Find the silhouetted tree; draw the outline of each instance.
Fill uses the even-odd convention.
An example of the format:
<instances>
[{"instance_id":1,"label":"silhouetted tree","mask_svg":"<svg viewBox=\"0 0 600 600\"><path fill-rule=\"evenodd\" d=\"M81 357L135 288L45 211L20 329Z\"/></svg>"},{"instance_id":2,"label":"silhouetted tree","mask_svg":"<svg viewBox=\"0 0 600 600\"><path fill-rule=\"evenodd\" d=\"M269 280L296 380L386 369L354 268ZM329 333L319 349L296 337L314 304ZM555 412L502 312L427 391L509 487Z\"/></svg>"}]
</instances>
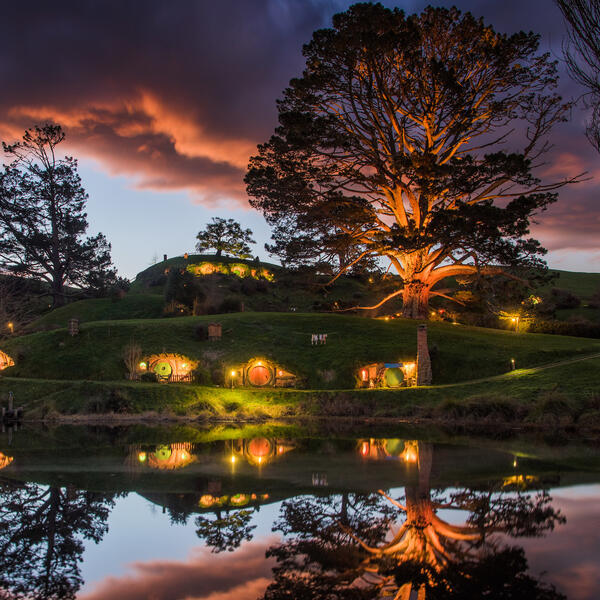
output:
<instances>
[{"instance_id":1,"label":"silhouetted tree","mask_svg":"<svg viewBox=\"0 0 600 600\"><path fill-rule=\"evenodd\" d=\"M44 600L66 600L74 598L82 583L79 565L84 550L83 539L99 542L108 530L107 519L114 504L113 496L78 490L68 487L64 488L0 480L0 590L4 590L11 599Z\"/></svg>"},{"instance_id":2,"label":"silhouetted tree","mask_svg":"<svg viewBox=\"0 0 600 600\"><path fill-rule=\"evenodd\" d=\"M256 527L256 525L249 525L254 511L246 509L227 511L224 513L220 510L215 511L214 518L211 518L201 515L196 518L195 523L197 528L196 533L215 553L221 552L226 550L231 552L238 548L243 541L249 541L252 537L252 532Z\"/></svg>"},{"instance_id":3,"label":"silhouetted tree","mask_svg":"<svg viewBox=\"0 0 600 600\"><path fill-rule=\"evenodd\" d=\"M272 251L286 263L333 262L336 255L349 258L338 271L338 276L369 256L387 258L404 284L381 301L402 295L404 317L427 318L429 296L445 292L434 287L447 277L479 273L509 273L513 265L543 267L540 257L545 251L536 240L527 238L531 216L557 199L553 191L567 182L542 184L532 173L547 148L546 137L553 124L564 119L568 108L554 92L557 82L556 66L546 54L537 54L539 37L530 32L504 36L468 13L452 9L428 7L421 15L406 16L402 10L385 8L380 4L360 3L333 17L333 28L318 30L303 50L307 65L300 79L293 79L278 103L280 125L268 142L259 146L259 154L251 158L246 180L251 206L261 210L274 229ZM508 139L513 151L505 149Z\"/></svg>"},{"instance_id":4,"label":"silhouetted tree","mask_svg":"<svg viewBox=\"0 0 600 600\"><path fill-rule=\"evenodd\" d=\"M567 22L569 29L569 43L564 50L564 56L570 72L574 79L588 89L586 103L592 111L592 116L587 125L587 137L600 153L600 26L600 0L556 0Z\"/></svg>"},{"instance_id":5,"label":"silhouetted tree","mask_svg":"<svg viewBox=\"0 0 600 600\"><path fill-rule=\"evenodd\" d=\"M239 223L232 219L224 219L217 217L197 234L197 241L196 248L200 253L213 248L216 252L216 256L219 257L224 253L243 259L251 258L252 254L249 244L255 243L252 237L252 232L249 228L243 230Z\"/></svg>"},{"instance_id":6,"label":"silhouetted tree","mask_svg":"<svg viewBox=\"0 0 600 600\"><path fill-rule=\"evenodd\" d=\"M88 226L85 205L88 197L77 172L77 160L71 157L58 158L58 146L65 140L65 134L59 125L47 125L26 130L22 140L13 144L3 143L4 151L12 161L0 175L0 267L16 275L38 278L49 283L55 307L65 303L68 287L106 291L116 280L116 272L111 264L110 245L102 234L84 238Z\"/></svg>"},{"instance_id":7,"label":"silhouetted tree","mask_svg":"<svg viewBox=\"0 0 600 600\"><path fill-rule=\"evenodd\" d=\"M565 597L527 575L527 564L522 549L502 546L494 534L502 533L513 537L542 535L565 520L552 506L546 493L531 494L512 490L510 494L494 488L480 490L456 489L446 494L432 491L429 483L433 454L432 445L408 441L402 456L416 466L411 483L406 486L404 498L394 499L383 491L351 497L330 496L322 498L305 497L283 503L281 519L273 528L286 536L282 543L272 546L267 554L278 559L274 571L275 580L266 590L264 600L301 598L322 599L352 598L361 599L387 597L405 600L414 596L423 599L493 598L498 599L523 598L543 600L559 600ZM438 516L440 510L467 513L464 525L456 525Z\"/></svg>"}]
</instances>

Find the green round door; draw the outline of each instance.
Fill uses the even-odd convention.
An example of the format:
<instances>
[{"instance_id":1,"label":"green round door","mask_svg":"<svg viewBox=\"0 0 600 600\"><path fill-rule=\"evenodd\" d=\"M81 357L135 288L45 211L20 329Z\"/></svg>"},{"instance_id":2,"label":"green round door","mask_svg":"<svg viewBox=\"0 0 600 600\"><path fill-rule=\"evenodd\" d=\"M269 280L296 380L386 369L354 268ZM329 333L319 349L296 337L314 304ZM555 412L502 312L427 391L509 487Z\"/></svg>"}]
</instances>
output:
<instances>
[{"instance_id":1,"label":"green round door","mask_svg":"<svg viewBox=\"0 0 600 600\"><path fill-rule=\"evenodd\" d=\"M154 455L158 461L165 461L169 459L172 453L171 448L166 445L160 445L155 449Z\"/></svg>"},{"instance_id":2,"label":"green round door","mask_svg":"<svg viewBox=\"0 0 600 600\"><path fill-rule=\"evenodd\" d=\"M169 362L162 361L157 363L154 368L154 372L155 372L158 378L164 380L169 378L172 372L172 368Z\"/></svg>"},{"instance_id":3,"label":"green round door","mask_svg":"<svg viewBox=\"0 0 600 600\"><path fill-rule=\"evenodd\" d=\"M384 375L384 377L386 386L392 388L396 388L401 386L403 381L404 377L403 371L399 368L387 368Z\"/></svg>"}]
</instances>

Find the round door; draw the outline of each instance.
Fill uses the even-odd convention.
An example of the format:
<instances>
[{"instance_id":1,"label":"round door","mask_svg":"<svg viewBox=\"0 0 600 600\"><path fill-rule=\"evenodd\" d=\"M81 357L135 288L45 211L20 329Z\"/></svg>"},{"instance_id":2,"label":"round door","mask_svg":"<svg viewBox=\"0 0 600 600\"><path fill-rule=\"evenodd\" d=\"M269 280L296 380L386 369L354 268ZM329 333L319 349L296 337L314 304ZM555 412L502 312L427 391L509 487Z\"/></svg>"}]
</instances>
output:
<instances>
[{"instance_id":1,"label":"round door","mask_svg":"<svg viewBox=\"0 0 600 600\"><path fill-rule=\"evenodd\" d=\"M385 384L387 387L394 388L401 387L404 377L403 371L399 368L394 367L386 369L384 376Z\"/></svg>"},{"instance_id":2,"label":"round door","mask_svg":"<svg viewBox=\"0 0 600 600\"><path fill-rule=\"evenodd\" d=\"M172 367L170 363L165 361L161 361L156 364L154 368L154 371L159 379L164 380L168 380L172 372Z\"/></svg>"},{"instance_id":3,"label":"round door","mask_svg":"<svg viewBox=\"0 0 600 600\"><path fill-rule=\"evenodd\" d=\"M248 379L249 383L253 386L259 387L264 386L270 383L272 377L270 369L263 365L255 365L249 369L248 374Z\"/></svg>"}]
</instances>

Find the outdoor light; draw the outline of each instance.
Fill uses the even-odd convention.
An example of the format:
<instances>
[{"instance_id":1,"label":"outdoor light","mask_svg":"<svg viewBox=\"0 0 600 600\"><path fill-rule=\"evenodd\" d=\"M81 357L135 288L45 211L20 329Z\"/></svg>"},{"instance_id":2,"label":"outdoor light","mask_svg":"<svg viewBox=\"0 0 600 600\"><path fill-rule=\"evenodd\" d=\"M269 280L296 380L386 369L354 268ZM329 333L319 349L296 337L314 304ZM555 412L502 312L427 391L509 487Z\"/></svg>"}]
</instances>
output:
<instances>
[{"instance_id":1,"label":"outdoor light","mask_svg":"<svg viewBox=\"0 0 600 600\"><path fill-rule=\"evenodd\" d=\"M182 366L182 368L186 368L187 367L187 363L183 363Z\"/></svg>"},{"instance_id":2,"label":"outdoor light","mask_svg":"<svg viewBox=\"0 0 600 600\"><path fill-rule=\"evenodd\" d=\"M139 368L142 370L146 370L147 366L146 362L140 362L139 364Z\"/></svg>"},{"instance_id":3,"label":"outdoor light","mask_svg":"<svg viewBox=\"0 0 600 600\"><path fill-rule=\"evenodd\" d=\"M14 326L13 322L8 322L7 325L8 329L9 329L11 334L14 333Z\"/></svg>"},{"instance_id":4,"label":"outdoor light","mask_svg":"<svg viewBox=\"0 0 600 600\"><path fill-rule=\"evenodd\" d=\"M512 370L515 370L516 366L515 368L515 359L513 358L511 358L511 364Z\"/></svg>"},{"instance_id":5,"label":"outdoor light","mask_svg":"<svg viewBox=\"0 0 600 600\"><path fill-rule=\"evenodd\" d=\"M517 459L515 458L513 462L513 467L516 468L517 466Z\"/></svg>"},{"instance_id":6,"label":"outdoor light","mask_svg":"<svg viewBox=\"0 0 600 600\"><path fill-rule=\"evenodd\" d=\"M235 377L236 373L235 369L234 371L233 369L231 372L231 377Z\"/></svg>"},{"instance_id":7,"label":"outdoor light","mask_svg":"<svg viewBox=\"0 0 600 600\"><path fill-rule=\"evenodd\" d=\"M138 454L138 461L142 463L146 461L147 456L146 452L141 452L139 453Z\"/></svg>"},{"instance_id":8,"label":"outdoor light","mask_svg":"<svg viewBox=\"0 0 600 600\"><path fill-rule=\"evenodd\" d=\"M257 366L262 366L262 361L258 361L257 364Z\"/></svg>"},{"instance_id":9,"label":"outdoor light","mask_svg":"<svg viewBox=\"0 0 600 600\"><path fill-rule=\"evenodd\" d=\"M232 454L230 461L231 459L231 463L234 464L236 461L236 457L233 455Z\"/></svg>"}]
</instances>

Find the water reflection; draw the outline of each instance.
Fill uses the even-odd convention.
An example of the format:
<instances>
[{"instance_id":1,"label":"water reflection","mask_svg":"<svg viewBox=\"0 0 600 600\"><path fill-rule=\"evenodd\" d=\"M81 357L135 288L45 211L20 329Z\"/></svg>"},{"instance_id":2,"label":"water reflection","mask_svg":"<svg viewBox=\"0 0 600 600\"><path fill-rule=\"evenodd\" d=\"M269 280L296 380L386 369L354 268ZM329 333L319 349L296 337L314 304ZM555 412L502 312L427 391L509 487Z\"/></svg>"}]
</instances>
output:
<instances>
[{"instance_id":1,"label":"water reflection","mask_svg":"<svg viewBox=\"0 0 600 600\"><path fill-rule=\"evenodd\" d=\"M110 443L74 450L60 445L38 451L9 447L0 479L0 599L74 599L82 586L81 563L86 545L100 542L107 532L110 513L119 497L134 492L163 510L165 523L185 527L196 546L204 546L202 568L210 570L211 564L224 566L229 555L232 564L264 552L266 532L273 532L261 571L271 574L254 583L252 599L364 599L371 598L420 599L480 598L557 600L564 597L530 573L520 538L541 539L566 521L543 486L560 483L554 467L525 460L517 467L510 452L489 451L392 438L335 439L331 437L294 439L269 435L195 443L184 441L114 444L114 433ZM210 597L207 578L191 577L189 560L185 597ZM151 563L135 563L141 571L155 573ZM152 591L157 600L180 597ZM169 574L185 564L172 559ZM191 588L203 579L202 593ZM126 527L118 535L128 536ZM105 574L107 587L111 572Z\"/></svg>"},{"instance_id":2,"label":"water reflection","mask_svg":"<svg viewBox=\"0 0 600 600\"><path fill-rule=\"evenodd\" d=\"M43 486L30 483L22 484L7 480L0 480L0 588L6 591L2 598L39 600L68 599L74 598L82 583L80 568L84 546L82 539L99 542L107 531L107 518L114 504L114 496L83 491L70 487Z\"/></svg>"},{"instance_id":3,"label":"water reflection","mask_svg":"<svg viewBox=\"0 0 600 600\"><path fill-rule=\"evenodd\" d=\"M520 491L508 494L499 486L491 485L481 489L431 490L430 479L433 457L433 446L417 442L407 442L397 456L414 464L413 482L405 486L404 496L397 500L381 489L375 494L341 494L322 498L306 497L283 503L280 519L274 528L288 538L269 549L268 554L276 558L275 581L267 589L264 598L270 600L282 598L369 598L388 597L398 599L420 598L563 598L554 589L527 575L527 563L522 548L502 544L496 534L503 533L512 537L541 536L566 520L551 505L551 498L544 492L527 494ZM358 445L361 455L377 459L392 456L385 440L362 440ZM454 517L440 518L441 511L449 514L458 512L467 514L462 525L453 524Z\"/></svg>"}]
</instances>

